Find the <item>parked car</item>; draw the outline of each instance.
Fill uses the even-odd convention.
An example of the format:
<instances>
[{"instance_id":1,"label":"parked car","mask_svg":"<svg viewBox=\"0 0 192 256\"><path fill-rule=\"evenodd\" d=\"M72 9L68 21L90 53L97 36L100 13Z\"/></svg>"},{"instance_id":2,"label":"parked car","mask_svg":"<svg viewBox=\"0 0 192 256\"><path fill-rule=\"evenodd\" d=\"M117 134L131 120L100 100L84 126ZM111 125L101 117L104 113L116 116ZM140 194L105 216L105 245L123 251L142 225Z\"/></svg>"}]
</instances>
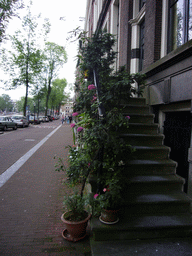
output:
<instances>
[{"instance_id":1,"label":"parked car","mask_svg":"<svg viewBox=\"0 0 192 256\"><path fill-rule=\"evenodd\" d=\"M36 115L34 119L34 115L31 115L29 118L29 123L34 124L40 124L40 123L39 119Z\"/></svg>"},{"instance_id":2,"label":"parked car","mask_svg":"<svg viewBox=\"0 0 192 256\"><path fill-rule=\"evenodd\" d=\"M39 121L44 123L45 122L49 122L49 118L46 116L39 116Z\"/></svg>"},{"instance_id":3,"label":"parked car","mask_svg":"<svg viewBox=\"0 0 192 256\"><path fill-rule=\"evenodd\" d=\"M17 123L14 122L11 118L12 117L6 116L0 116L0 129L5 131L9 128L13 128L11 129L16 130L17 128Z\"/></svg>"},{"instance_id":4,"label":"parked car","mask_svg":"<svg viewBox=\"0 0 192 256\"><path fill-rule=\"evenodd\" d=\"M49 118L49 121L53 121L52 116L50 115L46 116Z\"/></svg>"},{"instance_id":5,"label":"parked car","mask_svg":"<svg viewBox=\"0 0 192 256\"><path fill-rule=\"evenodd\" d=\"M21 115L14 115L13 117L12 115L12 119L16 124L17 122L17 126L20 127L25 128L23 127L28 127L29 126L29 122L27 118L25 116Z\"/></svg>"},{"instance_id":6,"label":"parked car","mask_svg":"<svg viewBox=\"0 0 192 256\"><path fill-rule=\"evenodd\" d=\"M40 123L43 122L45 122L43 116L39 116L39 119Z\"/></svg>"},{"instance_id":7,"label":"parked car","mask_svg":"<svg viewBox=\"0 0 192 256\"><path fill-rule=\"evenodd\" d=\"M45 122L49 122L49 118L46 116L42 117L44 118Z\"/></svg>"}]
</instances>

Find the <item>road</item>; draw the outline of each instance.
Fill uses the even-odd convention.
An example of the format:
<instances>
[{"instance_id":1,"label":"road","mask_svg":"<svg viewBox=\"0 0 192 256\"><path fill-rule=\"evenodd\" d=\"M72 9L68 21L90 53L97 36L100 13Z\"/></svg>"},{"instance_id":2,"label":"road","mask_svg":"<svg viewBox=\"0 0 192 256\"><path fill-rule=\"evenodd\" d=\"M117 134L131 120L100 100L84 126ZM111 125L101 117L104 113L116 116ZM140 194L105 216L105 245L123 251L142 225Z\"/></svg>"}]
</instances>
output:
<instances>
[{"instance_id":1,"label":"road","mask_svg":"<svg viewBox=\"0 0 192 256\"><path fill-rule=\"evenodd\" d=\"M62 125L60 120L54 122L22 129L15 131L9 131L0 136L0 143L1 151L0 158L1 172L4 173L17 163L24 156L36 148L34 152L0 188L0 255L12 256L47 255L84 256L90 253L89 239L85 238L81 243L72 244L62 238L62 232L65 228L60 218L63 211L63 196L70 193L71 189L66 186L64 173L56 173L54 167L55 163L54 156L56 154L64 159L65 164L67 164L68 149L66 149L66 145L72 145L72 134L70 125L66 124Z\"/></svg>"},{"instance_id":2,"label":"road","mask_svg":"<svg viewBox=\"0 0 192 256\"><path fill-rule=\"evenodd\" d=\"M61 124L61 121L56 121L45 123L40 124L42 125L31 125L27 128L19 128L15 131L11 130L7 131L0 135L0 174L1 174L13 164L21 157L32 148L46 136L57 127Z\"/></svg>"}]
</instances>

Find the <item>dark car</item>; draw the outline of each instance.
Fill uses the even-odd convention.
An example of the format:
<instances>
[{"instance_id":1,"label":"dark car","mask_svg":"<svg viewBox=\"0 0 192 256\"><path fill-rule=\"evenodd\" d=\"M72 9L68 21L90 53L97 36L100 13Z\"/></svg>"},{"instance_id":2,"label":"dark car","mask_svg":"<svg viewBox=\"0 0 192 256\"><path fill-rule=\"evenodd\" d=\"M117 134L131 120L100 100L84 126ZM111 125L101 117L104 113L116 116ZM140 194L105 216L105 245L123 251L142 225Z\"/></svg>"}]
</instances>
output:
<instances>
[{"instance_id":1,"label":"dark car","mask_svg":"<svg viewBox=\"0 0 192 256\"><path fill-rule=\"evenodd\" d=\"M47 116L49 119L49 121L53 121L53 120L51 115L47 115Z\"/></svg>"},{"instance_id":2,"label":"dark car","mask_svg":"<svg viewBox=\"0 0 192 256\"><path fill-rule=\"evenodd\" d=\"M17 123L14 122L11 118L12 117L6 116L0 116L0 129L5 131L9 128L13 128L11 129L16 130L17 128Z\"/></svg>"}]
</instances>

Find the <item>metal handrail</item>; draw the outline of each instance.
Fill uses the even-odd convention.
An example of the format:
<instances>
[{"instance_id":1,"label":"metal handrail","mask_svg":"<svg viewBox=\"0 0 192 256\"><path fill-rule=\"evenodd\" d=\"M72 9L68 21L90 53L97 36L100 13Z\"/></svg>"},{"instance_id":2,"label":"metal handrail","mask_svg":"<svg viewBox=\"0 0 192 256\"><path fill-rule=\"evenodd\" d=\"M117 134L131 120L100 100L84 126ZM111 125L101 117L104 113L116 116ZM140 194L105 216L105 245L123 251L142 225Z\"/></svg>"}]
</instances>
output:
<instances>
[{"instance_id":1,"label":"metal handrail","mask_svg":"<svg viewBox=\"0 0 192 256\"><path fill-rule=\"evenodd\" d=\"M101 121L101 123L104 123L105 121L105 109L103 103L102 103L99 101L101 97L101 89L100 87L98 75L96 69L94 69L93 72L94 77L94 81L96 89L97 96L97 100L99 104L98 108L99 118ZM102 175L103 169L103 159L104 149L104 145L101 145L101 148L99 150L98 157L100 164L100 165L97 172L97 177L100 177ZM102 190L101 184L99 181L97 184L97 193L101 192Z\"/></svg>"},{"instance_id":2,"label":"metal handrail","mask_svg":"<svg viewBox=\"0 0 192 256\"><path fill-rule=\"evenodd\" d=\"M96 89L97 96L97 100L99 104L98 109L99 117L103 119L105 116L105 109L103 103L100 103L99 101L101 97L101 91L99 81L98 75L96 71L96 69L94 69L93 72L94 78L94 82Z\"/></svg>"}]
</instances>

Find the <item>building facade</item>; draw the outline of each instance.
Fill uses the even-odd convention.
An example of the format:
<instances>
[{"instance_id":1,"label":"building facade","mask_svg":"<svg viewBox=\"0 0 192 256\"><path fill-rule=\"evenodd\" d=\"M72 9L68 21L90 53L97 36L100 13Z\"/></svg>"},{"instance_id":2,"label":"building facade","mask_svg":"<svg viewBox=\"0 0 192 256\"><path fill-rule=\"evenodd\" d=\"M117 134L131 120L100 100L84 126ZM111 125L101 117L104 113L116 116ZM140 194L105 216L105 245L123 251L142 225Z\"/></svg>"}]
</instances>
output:
<instances>
[{"instance_id":1,"label":"building facade","mask_svg":"<svg viewBox=\"0 0 192 256\"><path fill-rule=\"evenodd\" d=\"M155 115L155 121L159 123L159 128L160 132L165 134L165 139L164 144L171 147L171 152L170 157L178 163L177 173L186 179L185 192L192 196L192 130L192 120L191 116L192 104L192 22L192 0L88 0L86 12L85 29L89 36L101 29L105 29L116 36L116 44L115 49L118 53L115 68L117 69L121 66L126 66L128 72L133 73L141 72L146 74L146 85L143 94Z\"/></svg>"},{"instance_id":2,"label":"building facade","mask_svg":"<svg viewBox=\"0 0 192 256\"><path fill-rule=\"evenodd\" d=\"M61 103L60 112L62 116L63 114L65 118L69 118L67 117L72 116L73 110L73 102L66 102L62 104Z\"/></svg>"}]
</instances>

